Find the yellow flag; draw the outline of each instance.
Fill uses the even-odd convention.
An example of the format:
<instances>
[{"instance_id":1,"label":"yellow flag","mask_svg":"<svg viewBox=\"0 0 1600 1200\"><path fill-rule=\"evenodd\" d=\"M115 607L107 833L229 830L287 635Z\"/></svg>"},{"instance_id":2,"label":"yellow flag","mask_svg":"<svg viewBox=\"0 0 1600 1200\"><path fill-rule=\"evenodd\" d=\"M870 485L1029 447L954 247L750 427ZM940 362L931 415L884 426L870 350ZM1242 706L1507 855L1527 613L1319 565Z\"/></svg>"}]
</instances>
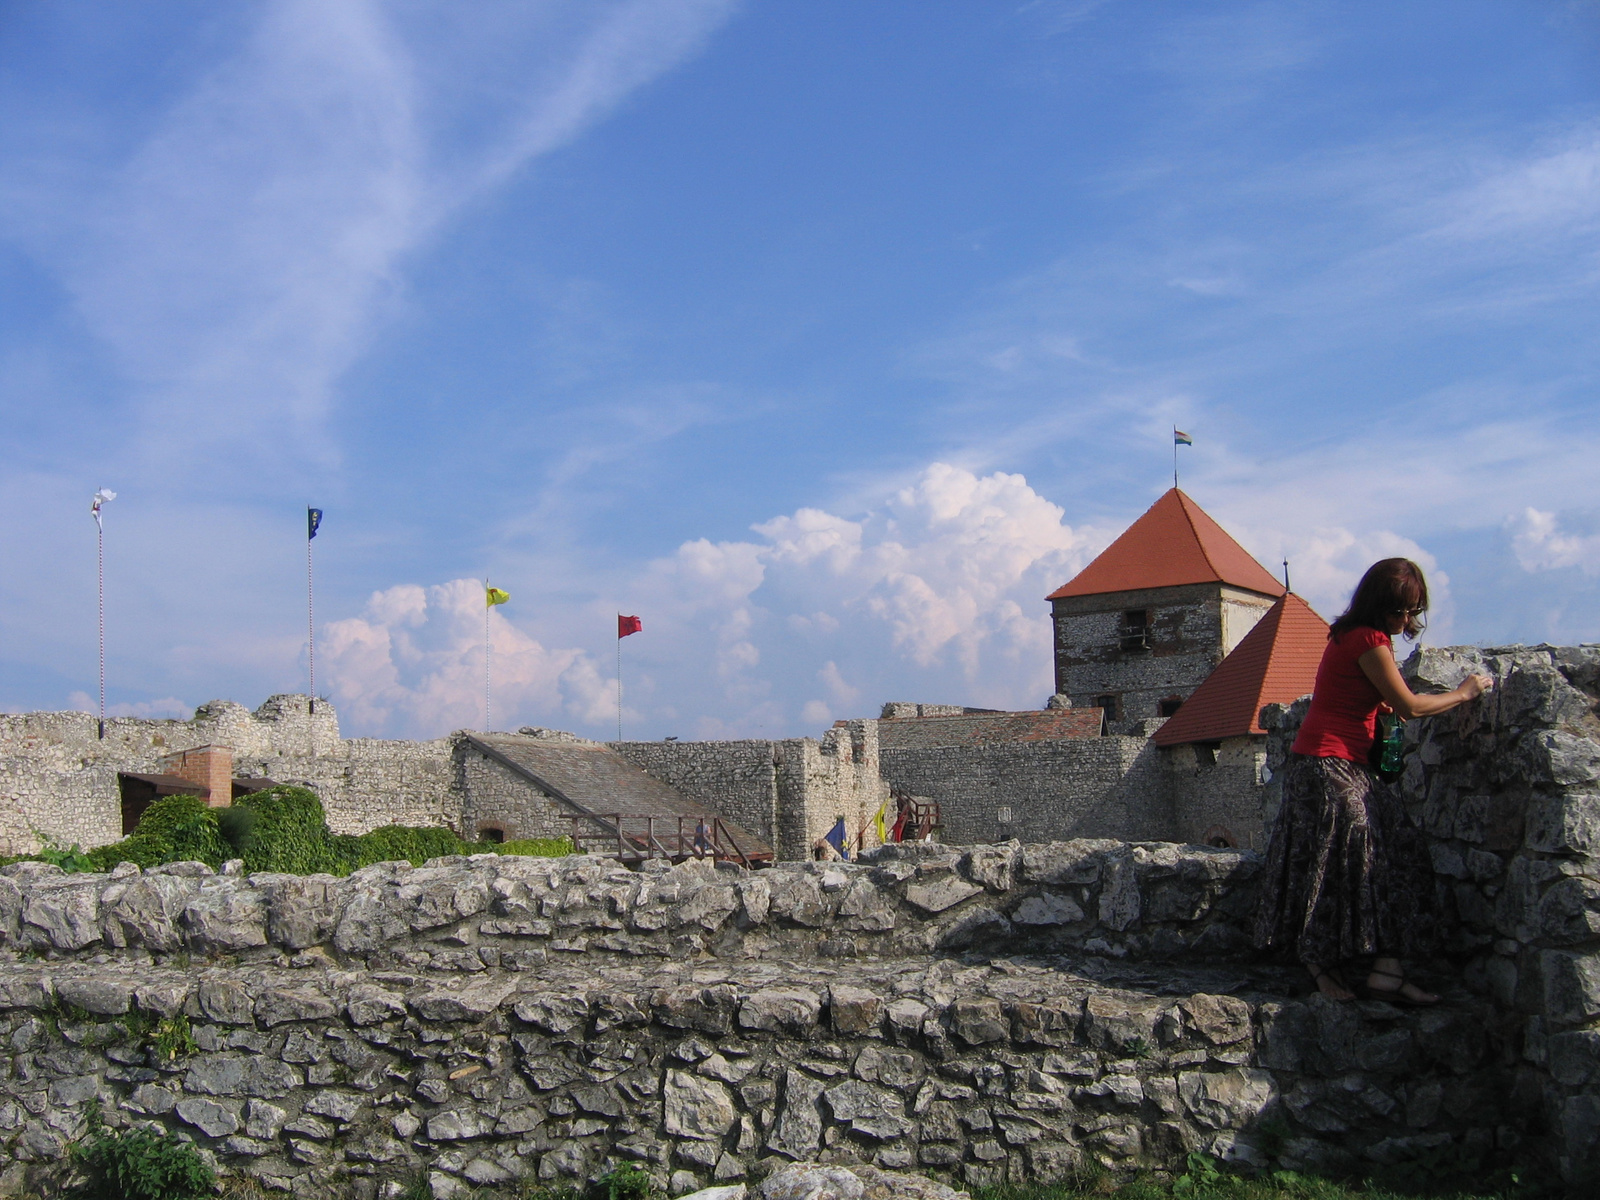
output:
<instances>
[{"instance_id":1,"label":"yellow flag","mask_svg":"<svg viewBox=\"0 0 1600 1200\"><path fill-rule=\"evenodd\" d=\"M505 603L510 599L509 593L501 589L489 585L486 589L486 607L491 607Z\"/></svg>"},{"instance_id":2,"label":"yellow flag","mask_svg":"<svg viewBox=\"0 0 1600 1200\"><path fill-rule=\"evenodd\" d=\"M874 818L875 828L880 844L888 844L888 833L885 822L885 816L887 800L880 807Z\"/></svg>"}]
</instances>

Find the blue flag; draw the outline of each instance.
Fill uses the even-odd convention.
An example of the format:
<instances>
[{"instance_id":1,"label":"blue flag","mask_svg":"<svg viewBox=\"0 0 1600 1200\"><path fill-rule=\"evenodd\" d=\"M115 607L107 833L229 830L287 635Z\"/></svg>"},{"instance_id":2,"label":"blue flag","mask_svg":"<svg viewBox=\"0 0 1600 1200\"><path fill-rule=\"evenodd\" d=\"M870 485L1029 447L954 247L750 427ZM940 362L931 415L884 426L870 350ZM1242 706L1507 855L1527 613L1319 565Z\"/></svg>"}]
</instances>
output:
<instances>
[{"instance_id":1,"label":"blue flag","mask_svg":"<svg viewBox=\"0 0 1600 1200\"><path fill-rule=\"evenodd\" d=\"M307 514L308 541L315 538L323 518L323 510L316 508L308 507Z\"/></svg>"},{"instance_id":2,"label":"blue flag","mask_svg":"<svg viewBox=\"0 0 1600 1200\"><path fill-rule=\"evenodd\" d=\"M824 837L844 859L848 859L849 855L846 846L847 837L845 821L839 818L833 828Z\"/></svg>"}]
</instances>

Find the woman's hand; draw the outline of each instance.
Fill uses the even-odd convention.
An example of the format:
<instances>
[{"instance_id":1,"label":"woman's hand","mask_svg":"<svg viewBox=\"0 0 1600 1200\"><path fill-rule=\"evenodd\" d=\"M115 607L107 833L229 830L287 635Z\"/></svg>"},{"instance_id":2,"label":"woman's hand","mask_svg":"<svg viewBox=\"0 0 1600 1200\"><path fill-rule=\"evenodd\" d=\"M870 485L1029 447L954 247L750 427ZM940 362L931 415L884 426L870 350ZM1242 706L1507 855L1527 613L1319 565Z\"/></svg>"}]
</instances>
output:
<instances>
[{"instance_id":1,"label":"woman's hand","mask_svg":"<svg viewBox=\"0 0 1600 1200\"><path fill-rule=\"evenodd\" d=\"M1440 714L1473 699L1493 686L1493 678L1482 674L1469 675L1454 691L1441 694L1419 695L1412 691L1401 676L1390 648L1384 644L1366 651L1357 661L1361 669L1378 691L1382 700L1405 720Z\"/></svg>"},{"instance_id":2,"label":"woman's hand","mask_svg":"<svg viewBox=\"0 0 1600 1200\"><path fill-rule=\"evenodd\" d=\"M1455 690L1459 693L1464 701L1470 701L1491 690L1494 682L1492 677L1486 674L1474 674L1468 676Z\"/></svg>"}]
</instances>

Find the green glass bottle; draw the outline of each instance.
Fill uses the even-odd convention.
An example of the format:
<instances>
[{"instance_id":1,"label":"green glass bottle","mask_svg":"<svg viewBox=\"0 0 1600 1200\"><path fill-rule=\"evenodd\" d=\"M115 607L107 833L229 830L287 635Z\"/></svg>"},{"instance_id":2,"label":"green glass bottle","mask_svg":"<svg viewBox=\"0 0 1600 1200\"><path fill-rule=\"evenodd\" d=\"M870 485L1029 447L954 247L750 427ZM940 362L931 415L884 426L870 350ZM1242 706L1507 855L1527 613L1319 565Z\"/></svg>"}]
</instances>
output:
<instances>
[{"instance_id":1,"label":"green glass bottle","mask_svg":"<svg viewBox=\"0 0 1600 1200\"><path fill-rule=\"evenodd\" d=\"M1403 766L1404 728L1405 722L1395 714L1384 714L1379 717L1379 730L1380 752L1378 766L1379 773L1386 777L1398 776Z\"/></svg>"}]
</instances>

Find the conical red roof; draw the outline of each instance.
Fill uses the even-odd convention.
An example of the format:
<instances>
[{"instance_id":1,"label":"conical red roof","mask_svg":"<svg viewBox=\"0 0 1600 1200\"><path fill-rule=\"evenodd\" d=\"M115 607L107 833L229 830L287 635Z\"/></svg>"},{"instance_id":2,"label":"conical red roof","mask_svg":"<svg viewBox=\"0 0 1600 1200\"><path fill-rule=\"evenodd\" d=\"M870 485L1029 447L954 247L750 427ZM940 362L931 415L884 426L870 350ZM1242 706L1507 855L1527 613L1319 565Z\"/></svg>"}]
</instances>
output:
<instances>
[{"instance_id":1,"label":"conical red roof","mask_svg":"<svg viewBox=\"0 0 1600 1200\"><path fill-rule=\"evenodd\" d=\"M1281 596L1285 588L1187 495L1175 488L1162 495L1157 502L1081 572L1046 598L1051 599L1202 583L1223 583L1266 595Z\"/></svg>"},{"instance_id":2,"label":"conical red roof","mask_svg":"<svg viewBox=\"0 0 1600 1200\"><path fill-rule=\"evenodd\" d=\"M1155 734L1152 740L1161 747L1266 733L1259 723L1260 708L1269 703L1288 703L1312 691L1330 627L1296 594L1286 593L1266 614Z\"/></svg>"}]
</instances>

